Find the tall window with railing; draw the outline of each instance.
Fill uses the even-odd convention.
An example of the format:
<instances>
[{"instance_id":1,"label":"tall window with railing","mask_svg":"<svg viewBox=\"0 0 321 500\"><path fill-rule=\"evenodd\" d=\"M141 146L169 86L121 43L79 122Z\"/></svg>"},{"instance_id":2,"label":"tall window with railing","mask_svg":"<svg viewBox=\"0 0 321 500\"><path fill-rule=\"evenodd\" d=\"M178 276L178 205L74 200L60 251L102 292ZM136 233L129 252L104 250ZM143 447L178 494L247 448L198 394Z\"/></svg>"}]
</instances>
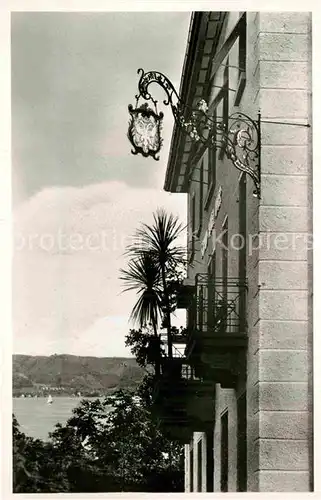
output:
<instances>
[{"instance_id":1,"label":"tall window with railing","mask_svg":"<svg viewBox=\"0 0 321 500\"><path fill-rule=\"evenodd\" d=\"M199 193L198 208L198 222L197 237L199 238L201 234L203 221L203 204L204 184L204 160L201 160L199 167L199 188L198 195Z\"/></svg>"},{"instance_id":2,"label":"tall window with railing","mask_svg":"<svg viewBox=\"0 0 321 500\"><path fill-rule=\"evenodd\" d=\"M207 322L208 328L210 331L214 327L215 309L215 287L216 259L216 255L215 250L210 259L208 266L208 289L207 293L208 293L207 316Z\"/></svg>"},{"instance_id":3,"label":"tall window with railing","mask_svg":"<svg viewBox=\"0 0 321 500\"><path fill-rule=\"evenodd\" d=\"M222 234L223 232L222 239L222 302L221 307L222 311L222 315L225 319L227 315L228 297L228 240L229 242L228 233L228 218L226 218L224 223L222 227Z\"/></svg>"},{"instance_id":4,"label":"tall window with railing","mask_svg":"<svg viewBox=\"0 0 321 500\"><path fill-rule=\"evenodd\" d=\"M213 138L213 146L208 149L207 162L207 167L204 172L205 184L206 188L207 188L204 201L204 209L208 210L212 196L214 192L216 183L216 175L217 153L217 149L215 146L216 137L216 133L214 129ZM218 121L217 120L217 111L215 107L212 117L214 122Z\"/></svg>"},{"instance_id":5,"label":"tall window with railing","mask_svg":"<svg viewBox=\"0 0 321 500\"><path fill-rule=\"evenodd\" d=\"M196 228L196 204L195 193L190 194L189 214L188 247L188 259L190 264L193 260L195 255L195 250Z\"/></svg>"},{"instance_id":6,"label":"tall window with railing","mask_svg":"<svg viewBox=\"0 0 321 500\"><path fill-rule=\"evenodd\" d=\"M238 259L239 277L240 283L244 283L246 281L247 273L247 214L246 181L246 174L244 173L240 176L239 187L239 230L240 240L238 252ZM245 289L240 288L239 314L240 318L240 327L244 331L246 318L245 314L246 306L246 298Z\"/></svg>"},{"instance_id":7,"label":"tall window with railing","mask_svg":"<svg viewBox=\"0 0 321 500\"><path fill-rule=\"evenodd\" d=\"M204 331L204 319L205 309L206 299L206 295L207 289L206 291L205 287L202 286L197 288L197 330L201 332L202 331Z\"/></svg>"},{"instance_id":8,"label":"tall window with railing","mask_svg":"<svg viewBox=\"0 0 321 500\"><path fill-rule=\"evenodd\" d=\"M228 63L230 72L229 77L229 86L234 98L230 99L232 106L238 106L243 95L246 83L246 64L247 24L247 14L245 11L240 17L238 21L221 46L215 53L211 65L211 72L210 85L214 83L217 85L222 84L222 74L228 56L229 61ZM213 93L215 97L215 89L212 90Z\"/></svg>"}]
</instances>

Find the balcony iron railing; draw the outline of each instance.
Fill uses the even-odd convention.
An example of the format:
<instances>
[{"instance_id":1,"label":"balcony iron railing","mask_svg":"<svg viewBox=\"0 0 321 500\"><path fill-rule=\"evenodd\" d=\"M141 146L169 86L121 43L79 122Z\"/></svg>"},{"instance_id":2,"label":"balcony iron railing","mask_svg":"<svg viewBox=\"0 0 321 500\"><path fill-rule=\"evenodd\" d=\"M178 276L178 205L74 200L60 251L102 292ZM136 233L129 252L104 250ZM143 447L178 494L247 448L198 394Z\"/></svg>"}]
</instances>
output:
<instances>
[{"instance_id":1,"label":"balcony iron railing","mask_svg":"<svg viewBox=\"0 0 321 500\"><path fill-rule=\"evenodd\" d=\"M234 278L219 278L211 279L207 274L199 274L196 276L195 291L196 296L194 303L196 307L195 315L193 319L195 328L204 334L209 333L212 335L218 334L231 335L246 335L246 301L247 281Z\"/></svg>"},{"instance_id":2,"label":"balcony iron railing","mask_svg":"<svg viewBox=\"0 0 321 500\"><path fill-rule=\"evenodd\" d=\"M163 428L171 438L188 442L193 431L205 431L212 426L215 419L215 384L219 383L224 387L234 387L243 368L244 354L247 341L246 301L247 285L246 281L235 278L223 278L209 279L208 275L197 274L194 286L188 286L187 294L183 289L184 300L178 303L186 305L188 313L188 324L186 329L173 333L173 357L162 356L160 374L155 382L153 398L155 409ZM162 340L166 347L166 336Z\"/></svg>"},{"instance_id":3,"label":"balcony iron railing","mask_svg":"<svg viewBox=\"0 0 321 500\"><path fill-rule=\"evenodd\" d=\"M187 360L194 368L197 376L217 381L224 387L231 387L235 385L238 376L243 370L244 349L247 344L247 281L236 278L221 278L211 279L207 274L197 274L195 282L195 290L193 299L188 310L188 337L185 352Z\"/></svg>"}]
</instances>

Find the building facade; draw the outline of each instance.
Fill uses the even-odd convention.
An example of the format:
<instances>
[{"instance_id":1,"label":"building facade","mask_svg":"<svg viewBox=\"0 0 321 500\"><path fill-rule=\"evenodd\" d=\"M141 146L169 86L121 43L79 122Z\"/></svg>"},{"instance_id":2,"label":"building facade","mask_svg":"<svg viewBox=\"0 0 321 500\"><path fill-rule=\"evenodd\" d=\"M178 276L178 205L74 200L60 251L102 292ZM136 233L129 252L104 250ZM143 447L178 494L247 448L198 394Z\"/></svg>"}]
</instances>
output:
<instances>
[{"instance_id":1,"label":"building facade","mask_svg":"<svg viewBox=\"0 0 321 500\"><path fill-rule=\"evenodd\" d=\"M238 112L245 113L259 128L258 160L260 193L256 190L252 177L238 169L226 155L218 137L214 145L198 144L175 125L164 187L166 191L188 194L188 276L185 284L193 299L185 301L189 336L185 349L188 364L195 369L197 379L207 381L207 394L214 403L203 411L210 413L203 428L196 426L185 444L185 491L308 491L313 489L312 354L312 188L311 125L311 18L308 12L196 12L192 17L179 95L188 106L195 106L203 98L213 119L229 127L230 116Z\"/></svg>"}]
</instances>

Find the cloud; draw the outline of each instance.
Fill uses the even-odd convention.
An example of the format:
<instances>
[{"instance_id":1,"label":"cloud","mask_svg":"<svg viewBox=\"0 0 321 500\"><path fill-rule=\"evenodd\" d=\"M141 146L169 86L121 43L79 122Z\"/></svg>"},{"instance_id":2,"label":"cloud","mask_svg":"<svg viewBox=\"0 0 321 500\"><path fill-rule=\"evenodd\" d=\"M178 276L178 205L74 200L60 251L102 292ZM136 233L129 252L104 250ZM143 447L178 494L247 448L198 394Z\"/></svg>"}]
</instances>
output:
<instances>
[{"instance_id":1,"label":"cloud","mask_svg":"<svg viewBox=\"0 0 321 500\"><path fill-rule=\"evenodd\" d=\"M101 318L97 320L85 330L79 333L71 334L68 336L60 337L54 336L47 338L45 346L41 341L38 337L30 353L37 355L65 354L65 353L84 356L131 357L132 355L129 348L125 347L124 342L124 335L129 331L128 318L124 316L112 316ZM15 352L20 353L30 352L30 340L22 338L14 342Z\"/></svg>"},{"instance_id":2,"label":"cloud","mask_svg":"<svg viewBox=\"0 0 321 500\"><path fill-rule=\"evenodd\" d=\"M92 185L82 188L47 188L40 192L17 209L14 215L14 225L15 247L19 253L36 253L40 252L51 254L92 254L98 252L113 255L113 258L120 257L135 230L141 222L151 223L152 219L152 212L162 206L179 217L185 224L185 195L173 195L160 190L150 189L131 188L120 182L112 182Z\"/></svg>"},{"instance_id":3,"label":"cloud","mask_svg":"<svg viewBox=\"0 0 321 500\"><path fill-rule=\"evenodd\" d=\"M162 166L161 162L155 163L151 170L145 160L131 155L129 142L126 136L129 117L127 105L134 102L139 79L137 68L156 69L168 75L178 90L181 70L184 58L190 16L189 12L112 12L108 13L62 12L13 12L12 17L12 139L14 180L13 189L15 203L19 203L24 196L30 196L47 186L80 186L95 182L106 182L112 180L123 180L129 185L151 185ZM164 146L161 157L167 158L170 136L173 124L173 118L169 108L161 105L167 94L154 84L152 88L156 87L156 96L165 113L164 126Z\"/></svg>"},{"instance_id":4,"label":"cloud","mask_svg":"<svg viewBox=\"0 0 321 500\"><path fill-rule=\"evenodd\" d=\"M128 329L127 319L135 300L135 293L123 293L118 277L120 268L126 265L123 255L128 238L142 222L151 222L153 210L161 206L178 215L185 223L186 202L185 195L173 195L154 189L130 188L119 181L86 186L82 188L62 187L44 189L17 209L14 214L15 251L13 261L13 289L14 347L16 352L58 352L59 345L84 354L85 349L109 356L118 351Z\"/></svg>"}]
</instances>

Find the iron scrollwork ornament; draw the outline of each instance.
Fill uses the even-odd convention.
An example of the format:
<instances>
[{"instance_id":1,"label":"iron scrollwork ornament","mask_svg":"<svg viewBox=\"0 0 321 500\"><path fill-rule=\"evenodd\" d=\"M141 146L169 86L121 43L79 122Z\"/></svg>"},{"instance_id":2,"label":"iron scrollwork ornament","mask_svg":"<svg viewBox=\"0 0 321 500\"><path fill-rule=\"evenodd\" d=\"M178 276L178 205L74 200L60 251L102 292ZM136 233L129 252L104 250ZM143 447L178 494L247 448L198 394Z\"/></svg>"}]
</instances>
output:
<instances>
[{"instance_id":1,"label":"iron scrollwork ornament","mask_svg":"<svg viewBox=\"0 0 321 500\"><path fill-rule=\"evenodd\" d=\"M235 113L229 116L229 125L222 132L222 144L225 155L233 164L239 170L248 174L252 179L256 188L253 193L256 197L260 198L260 115L259 113L257 122L253 121L250 117L242 113Z\"/></svg>"},{"instance_id":2,"label":"iron scrollwork ornament","mask_svg":"<svg viewBox=\"0 0 321 500\"><path fill-rule=\"evenodd\" d=\"M139 94L135 96L136 100L136 105L135 109L131 104L128 107L130 118L128 133L128 137L134 148L132 151L133 154L141 154L145 157L152 156L155 160L159 160L159 156L156 156L160 151L163 141L161 137L163 114L162 112L158 113L157 108L157 102L148 91L148 88L151 83L157 83L164 89L167 95L167 100L162 101L166 105L171 105L172 112L175 118L177 114L177 107L173 101L173 97L179 99L175 89L169 80L161 72L152 71L145 73L143 69L139 69L140 79L138 85ZM153 103L154 111L146 102L138 107L138 103L140 98Z\"/></svg>"},{"instance_id":3,"label":"iron scrollwork ornament","mask_svg":"<svg viewBox=\"0 0 321 500\"><path fill-rule=\"evenodd\" d=\"M157 102L151 95L148 91L149 84L156 83L161 86L166 93L168 98L163 101L164 105L171 106L174 117L177 115L177 105L174 101L179 102L179 97L174 87L170 81L165 75L161 73L156 71L152 71L145 73L143 69L139 69L137 73L141 75L138 85L139 94L136 98L142 97L146 100L151 100L156 107Z\"/></svg>"},{"instance_id":4,"label":"iron scrollwork ornament","mask_svg":"<svg viewBox=\"0 0 321 500\"><path fill-rule=\"evenodd\" d=\"M140 79L138 85L139 92L136 96L136 107L128 106L131 117L129 125L128 137L134 148L131 153L136 154L140 153L145 157L152 156L155 160L159 160L158 154L162 145L161 133L163 113L157 111L157 102L148 91L149 85L155 83L161 86L168 97L162 103L171 107L172 113L177 126L189 136L192 141L214 148L220 147L226 156L233 164L239 170L247 173L252 178L255 185L254 195L260 198L260 114L256 122L243 113L235 113L224 119L219 120L210 116L208 112L208 105L204 99L200 99L197 106L193 108L183 103L172 84L165 75L156 71L152 71L145 73L143 69L139 69ZM144 98L145 103L138 107L139 98ZM146 101L152 101L155 112L148 105Z\"/></svg>"}]
</instances>

